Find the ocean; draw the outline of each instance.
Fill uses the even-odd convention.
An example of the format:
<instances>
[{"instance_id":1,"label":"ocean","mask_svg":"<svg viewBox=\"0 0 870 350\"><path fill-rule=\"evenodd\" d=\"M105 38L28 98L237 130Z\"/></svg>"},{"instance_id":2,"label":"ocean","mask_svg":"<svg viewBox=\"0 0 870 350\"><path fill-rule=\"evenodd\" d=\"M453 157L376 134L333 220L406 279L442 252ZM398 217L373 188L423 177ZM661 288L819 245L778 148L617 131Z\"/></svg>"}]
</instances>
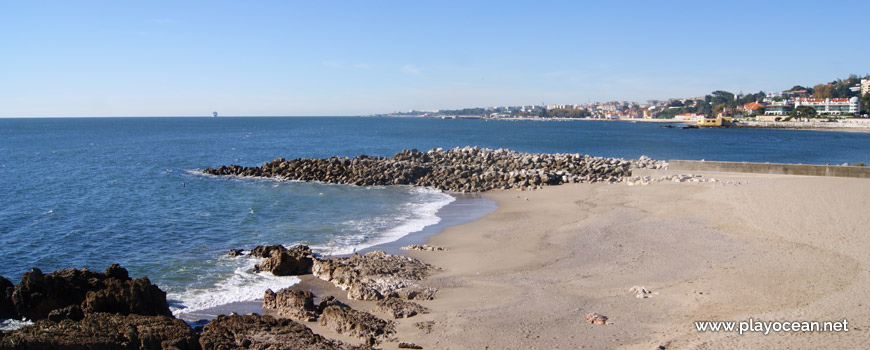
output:
<instances>
[{"instance_id":1,"label":"ocean","mask_svg":"<svg viewBox=\"0 0 870 350\"><path fill-rule=\"evenodd\" d=\"M216 118L98 118L0 119L0 257L0 274L16 283L32 266L48 272L63 268L87 268L100 271L112 263L119 263L135 277L146 276L168 293L173 312L181 318L202 317L210 308L260 299L265 288L279 289L295 284L299 279L251 273L256 260L225 257L229 249L268 244L308 244L318 253L329 255L349 254L414 236L418 243L447 225L469 221L496 208L486 198L455 196L428 189L403 186L363 187L255 179L221 178L200 174L203 168L232 164L254 166L279 158L373 155L390 156L404 149L454 148L468 145L531 152L563 152L630 158L646 155L656 159L694 159L815 164L870 163L870 133L823 131L742 129L666 129L656 124L582 121L558 122L355 117L224 117Z\"/></svg>"}]
</instances>

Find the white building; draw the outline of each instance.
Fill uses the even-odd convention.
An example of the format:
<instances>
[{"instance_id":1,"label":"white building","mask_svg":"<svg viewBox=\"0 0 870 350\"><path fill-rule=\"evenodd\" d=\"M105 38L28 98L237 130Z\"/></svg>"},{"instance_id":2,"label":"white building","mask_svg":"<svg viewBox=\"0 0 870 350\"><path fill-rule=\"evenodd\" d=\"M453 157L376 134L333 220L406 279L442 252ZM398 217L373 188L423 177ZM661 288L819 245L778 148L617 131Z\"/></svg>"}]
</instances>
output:
<instances>
[{"instance_id":1,"label":"white building","mask_svg":"<svg viewBox=\"0 0 870 350\"><path fill-rule=\"evenodd\" d=\"M794 106L796 108L800 106L809 106L815 109L817 114L822 115L857 115L860 110L860 101L858 97L854 97L850 98L818 99L806 98L796 98Z\"/></svg>"},{"instance_id":2,"label":"white building","mask_svg":"<svg viewBox=\"0 0 870 350\"><path fill-rule=\"evenodd\" d=\"M870 79L862 79L861 82L861 94L862 96L868 93L870 93Z\"/></svg>"}]
</instances>

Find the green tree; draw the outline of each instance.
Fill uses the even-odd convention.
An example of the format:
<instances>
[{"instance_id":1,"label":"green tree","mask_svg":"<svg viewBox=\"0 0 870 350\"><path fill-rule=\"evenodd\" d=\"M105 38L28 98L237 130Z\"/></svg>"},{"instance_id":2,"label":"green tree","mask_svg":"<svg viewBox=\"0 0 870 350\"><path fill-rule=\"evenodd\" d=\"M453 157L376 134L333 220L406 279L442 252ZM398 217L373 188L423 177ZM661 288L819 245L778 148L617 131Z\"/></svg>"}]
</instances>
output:
<instances>
[{"instance_id":1,"label":"green tree","mask_svg":"<svg viewBox=\"0 0 870 350\"><path fill-rule=\"evenodd\" d=\"M862 113L869 114L870 114L870 92L864 94L861 99L860 101Z\"/></svg>"},{"instance_id":2,"label":"green tree","mask_svg":"<svg viewBox=\"0 0 870 350\"><path fill-rule=\"evenodd\" d=\"M815 109L809 106L797 106L789 115L794 118L814 118L818 115Z\"/></svg>"}]
</instances>

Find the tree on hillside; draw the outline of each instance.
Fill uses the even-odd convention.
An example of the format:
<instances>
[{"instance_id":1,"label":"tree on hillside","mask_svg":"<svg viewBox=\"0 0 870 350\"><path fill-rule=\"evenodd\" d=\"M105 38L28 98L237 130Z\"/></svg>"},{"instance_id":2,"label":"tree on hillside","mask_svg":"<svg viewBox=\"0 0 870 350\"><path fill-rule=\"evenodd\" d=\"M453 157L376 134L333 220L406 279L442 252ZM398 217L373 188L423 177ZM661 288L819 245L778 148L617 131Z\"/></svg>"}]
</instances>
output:
<instances>
[{"instance_id":1,"label":"tree on hillside","mask_svg":"<svg viewBox=\"0 0 870 350\"><path fill-rule=\"evenodd\" d=\"M833 86L825 84L818 84L813 87L813 98L820 99L826 99L832 97Z\"/></svg>"},{"instance_id":2,"label":"tree on hillside","mask_svg":"<svg viewBox=\"0 0 870 350\"><path fill-rule=\"evenodd\" d=\"M789 115L794 118L814 118L818 115L815 109L809 106L797 106Z\"/></svg>"},{"instance_id":3,"label":"tree on hillside","mask_svg":"<svg viewBox=\"0 0 870 350\"><path fill-rule=\"evenodd\" d=\"M862 113L869 114L870 114L870 92L869 92L865 94L864 94L861 99L860 101L861 105Z\"/></svg>"}]
</instances>

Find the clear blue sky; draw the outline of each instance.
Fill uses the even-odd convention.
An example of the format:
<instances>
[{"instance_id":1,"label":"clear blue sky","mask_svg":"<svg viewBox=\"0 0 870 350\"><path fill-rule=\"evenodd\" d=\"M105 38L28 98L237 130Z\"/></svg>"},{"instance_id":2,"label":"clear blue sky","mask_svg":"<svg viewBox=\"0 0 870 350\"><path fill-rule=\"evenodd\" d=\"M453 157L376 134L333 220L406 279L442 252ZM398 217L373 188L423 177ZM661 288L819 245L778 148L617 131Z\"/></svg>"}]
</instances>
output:
<instances>
[{"instance_id":1,"label":"clear blue sky","mask_svg":"<svg viewBox=\"0 0 870 350\"><path fill-rule=\"evenodd\" d=\"M870 49L867 25L870 1L783 1L598 1L594 2L426 1L0 1L0 116L173 116L206 115L218 110L222 115L356 115L408 110L618 100L640 101L704 95L719 89L735 92L776 91L870 72Z\"/></svg>"}]
</instances>

